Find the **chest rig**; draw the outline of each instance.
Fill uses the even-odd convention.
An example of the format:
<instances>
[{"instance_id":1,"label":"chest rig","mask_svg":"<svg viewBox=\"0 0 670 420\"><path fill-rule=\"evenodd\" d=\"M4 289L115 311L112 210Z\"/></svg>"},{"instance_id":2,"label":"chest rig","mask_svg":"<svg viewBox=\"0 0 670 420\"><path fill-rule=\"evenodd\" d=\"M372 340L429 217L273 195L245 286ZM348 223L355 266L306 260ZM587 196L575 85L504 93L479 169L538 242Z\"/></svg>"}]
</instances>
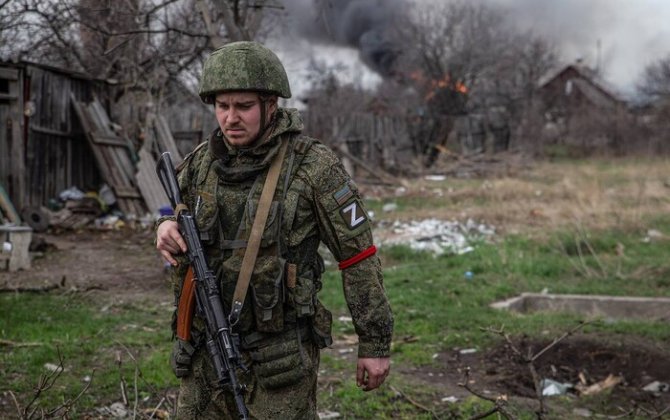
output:
<instances>
[{"instance_id":1,"label":"chest rig","mask_svg":"<svg viewBox=\"0 0 670 420\"><path fill-rule=\"evenodd\" d=\"M248 287L236 327L238 331L278 332L284 330L286 322L295 322L298 318L313 316L316 302L316 289L313 276L301 277L302 268L287 246L287 240L296 208L294 204L296 194L291 187L293 179L305 155L314 141L306 136L283 135L280 141L286 144L286 152L281 162L281 168L259 244ZM210 266L215 270L220 286L224 307L229 311L236 306L230 303L240 296L235 293L252 232L262 193L266 183L267 170L248 180L229 184L215 168L215 161L210 157L202 160L199 166L195 189L195 217ZM288 194L294 198L287 201Z\"/></svg>"}]
</instances>

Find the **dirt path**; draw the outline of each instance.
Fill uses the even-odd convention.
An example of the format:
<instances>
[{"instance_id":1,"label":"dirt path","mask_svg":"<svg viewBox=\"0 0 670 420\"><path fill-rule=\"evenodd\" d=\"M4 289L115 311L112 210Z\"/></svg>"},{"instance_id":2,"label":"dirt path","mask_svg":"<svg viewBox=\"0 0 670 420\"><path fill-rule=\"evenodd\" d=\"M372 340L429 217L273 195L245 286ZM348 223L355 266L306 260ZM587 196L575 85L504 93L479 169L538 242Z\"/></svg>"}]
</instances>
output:
<instances>
[{"instance_id":1,"label":"dirt path","mask_svg":"<svg viewBox=\"0 0 670 420\"><path fill-rule=\"evenodd\" d=\"M153 244L153 232L126 229L113 231L94 231L66 232L59 234L38 234L34 242L41 242L40 251L36 253L30 270L23 270L13 273L0 270L0 287L5 289L22 288L37 288L58 284L65 290L97 293L119 300L151 298L170 299L170 292L162 262Z\"/></svg>"}]
</instances>

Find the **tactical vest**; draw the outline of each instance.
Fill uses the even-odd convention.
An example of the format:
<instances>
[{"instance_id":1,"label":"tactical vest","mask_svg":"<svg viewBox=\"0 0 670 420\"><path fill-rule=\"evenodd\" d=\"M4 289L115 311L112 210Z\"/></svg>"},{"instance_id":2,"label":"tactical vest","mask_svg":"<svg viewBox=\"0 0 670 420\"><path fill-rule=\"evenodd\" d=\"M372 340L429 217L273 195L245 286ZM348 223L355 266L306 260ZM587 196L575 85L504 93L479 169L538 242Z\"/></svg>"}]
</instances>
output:
<instances>
[{"instance_id":1,"label":"tactical vest","mask_svg":"<svg viewBox=\"0 0 670 420\"><path fill-rule=\"evenodd\" d=\"M320 288L320 277L323 270L323 262L316 250L319 241L313 244L290 244L289 235L300 192L293 185L293 179L303 159L315 140L301 135L283 135L281 141L289 141L288 149L283 163L277 187L263 234L259 251L241 316L236 330L242 333L254 331L268 333L283 331L286 324L295 325L300 318L313 318L319 305L315 294ZM246 200L242 217L234 237L225 237L224 232L234 230L223 225L221 206L227 205L221 199L221 184L219 176L213 168L214 159L208 152L196 168L195 196L194 214L210 267L215 270L220 286L224 307L229 311L230 305L267 171L258 176L245 197L238 197ZM300 252L304 247L308 252Z\"/></svg>"}]
</instances>

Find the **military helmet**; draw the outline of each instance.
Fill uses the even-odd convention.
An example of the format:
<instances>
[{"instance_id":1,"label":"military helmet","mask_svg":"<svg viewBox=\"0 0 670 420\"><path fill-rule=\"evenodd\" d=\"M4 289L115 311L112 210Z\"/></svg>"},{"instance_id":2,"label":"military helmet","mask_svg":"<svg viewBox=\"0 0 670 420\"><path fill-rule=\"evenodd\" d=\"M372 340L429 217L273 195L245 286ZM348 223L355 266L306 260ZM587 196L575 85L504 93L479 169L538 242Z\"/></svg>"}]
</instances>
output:
<instances>
[{"instance_id":1,"label":"military helmet","mask_svg":"<svg viewBox=\"0 0 670 420\"><path fill-rule=\"evenodd\" d=\"M284 68L278 57L270 50L259 43L250 41L241 41L227 44L213 51L204 64L199 89L199 95L205 103L212 103L215 94L227 91L254 91L273 94L285 98L291 98L289 82Z\"/></svg>"}]
</instances>

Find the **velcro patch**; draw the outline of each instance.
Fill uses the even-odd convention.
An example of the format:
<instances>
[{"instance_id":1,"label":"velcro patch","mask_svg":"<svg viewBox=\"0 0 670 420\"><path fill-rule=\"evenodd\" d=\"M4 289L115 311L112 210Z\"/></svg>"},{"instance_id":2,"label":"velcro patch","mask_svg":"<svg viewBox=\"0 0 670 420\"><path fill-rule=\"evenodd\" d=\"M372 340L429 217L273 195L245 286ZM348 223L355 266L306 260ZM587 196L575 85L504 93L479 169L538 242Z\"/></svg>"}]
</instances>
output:
<instances>
[{"instance_id":1,"label":"velcro patch","mask_svg":"<svg viewBox=\"0 0 670 420\"><path fill-rule=\"evenodd\" d=\"M355 200L340 209L340 213L349 229L352 230L356 228L366 221L367 221L367 216L361 205L358 201L359 200Z\"/></svg>"},{"instance_id":2,"label":"velcro patch","mask_svg":"<svg viewBox=\"0 0 670 420\"><path fill-rule=\"evenodd\" d=\"M353 192L350 187L349 184L345 184L342 188L333 194L333 197L339 206L345 203L349 198L353 196Z\"/></svg>"}]
</instances>

